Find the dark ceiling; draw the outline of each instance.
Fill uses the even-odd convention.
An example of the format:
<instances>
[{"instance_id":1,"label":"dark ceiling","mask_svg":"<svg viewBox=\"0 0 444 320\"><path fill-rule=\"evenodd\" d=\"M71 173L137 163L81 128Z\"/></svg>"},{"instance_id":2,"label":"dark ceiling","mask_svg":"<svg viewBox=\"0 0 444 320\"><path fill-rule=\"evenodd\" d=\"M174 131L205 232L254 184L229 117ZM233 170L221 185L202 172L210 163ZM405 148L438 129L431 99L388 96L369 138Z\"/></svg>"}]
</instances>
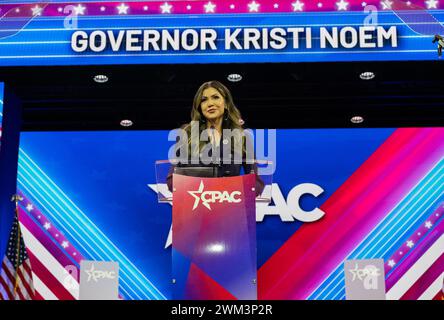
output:
<instances>
[{"instance_id":1,"label":"dark ceiling","mask_svg":"<svg viewBox=\"0 0 444 320\"><path fill-rule=\"evenodd\" d=\"M444 63L439 60L422 62L298 63L151 65L143 65L0 68L0 81L6 81L23 103L23 130L123 130L119 123L123 118L135 121L131 130L164 129L174 128L188 121L193 97L200 83L210 80L221 80L231 89L236 103L249 128L365 127L444 126ZM234 84L225 79L230 72L243 75L243 80ZM98 84L92 80L95 74L106 74L109 78L108 83ZM372 71L376 75L375 79L364 81L358 77L364 71ZM363 116L365 121L358 125L350 123L350 118L355 115Z\"/></svg>"}]
</instances>

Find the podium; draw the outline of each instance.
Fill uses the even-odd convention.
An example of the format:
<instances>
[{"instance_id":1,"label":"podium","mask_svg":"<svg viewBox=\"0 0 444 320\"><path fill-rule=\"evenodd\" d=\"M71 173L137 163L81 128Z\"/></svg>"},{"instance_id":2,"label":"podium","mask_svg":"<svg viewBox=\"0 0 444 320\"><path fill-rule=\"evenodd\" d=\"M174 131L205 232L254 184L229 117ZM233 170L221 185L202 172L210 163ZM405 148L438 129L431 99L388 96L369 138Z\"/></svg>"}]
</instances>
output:
<instances>
[{"instance_id":1,"label":"podium","mask_svg":"<svg viewBox=\"0 0 444 320\"><path fill-rule=\"evenodd\" d=\"M159 202L172 202L172 285L173 299L182 300L257 300L256 210L255 201L266 202L271 201L271 175L262 177L252 173L238 176L224 177L203 177L172 173L172 185L168 188L165 171L172 172L166 160L156 162ZM259 180L262 190L257 190Z\"/></svg>"}]
</instances>

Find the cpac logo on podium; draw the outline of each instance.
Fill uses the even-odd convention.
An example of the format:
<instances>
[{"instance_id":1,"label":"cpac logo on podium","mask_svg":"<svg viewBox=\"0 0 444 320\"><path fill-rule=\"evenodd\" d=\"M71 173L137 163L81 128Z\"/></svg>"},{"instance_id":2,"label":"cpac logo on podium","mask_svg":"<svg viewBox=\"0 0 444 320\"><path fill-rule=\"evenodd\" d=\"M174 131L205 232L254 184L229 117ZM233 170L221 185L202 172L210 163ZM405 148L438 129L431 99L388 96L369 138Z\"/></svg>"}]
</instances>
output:
<instances>
[{"instance_id":1,"label":"cpac logo on podium","mask_svg":"<svg viewBox=\"0 0 444 320\"><path fill-rule=\"evenodd\" d=\"M204 191L204 185L202 180L201 180L199 188L197 191L188 191L188 193L194 197L195 201L192 210L195 210L198 206L201 201L202 205L206 207L207 209L211 211L210 204L218 202L220 203L224 202L233 203L237 203L241 202L241 199L237 197L241 196L241 191L234 191L230 193L227 191Z\"/></svg>"},{"instance_id":2,"label":"cpac logo on podium","mask_svg":"<svg viewBox=\"0 0 444 320\"><path fill-rule=\"evenodd\" d=\"M90 282L92 280L96 282L101 279L115 279L116 277L116 273L113 271L99 270L95 270L95 267L93 263L91 266L91 269L85 271L88 275L87 283L88 282Z\"/></svg>"}]
</instances>

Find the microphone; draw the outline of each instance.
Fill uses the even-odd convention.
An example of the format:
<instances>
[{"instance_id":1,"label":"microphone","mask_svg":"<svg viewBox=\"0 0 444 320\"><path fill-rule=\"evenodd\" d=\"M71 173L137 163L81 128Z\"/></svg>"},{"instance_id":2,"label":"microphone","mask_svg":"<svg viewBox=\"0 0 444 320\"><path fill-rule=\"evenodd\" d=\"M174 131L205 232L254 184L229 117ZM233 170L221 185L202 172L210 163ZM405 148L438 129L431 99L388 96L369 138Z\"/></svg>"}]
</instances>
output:
<instances>
[{"instance_id":1,"label":"microphone","mask_svg":"<svg viewBox=\"0 0 444 320\"><path fill-rule=\"evenodd\" d=\"M215 129L214 125L211 125L210 128L211 137L212 147L212 159L213 165L220 165L220 161L217 157L216 151L217 145L215 133L216 127Z\"/></svg>"}]
</instances>

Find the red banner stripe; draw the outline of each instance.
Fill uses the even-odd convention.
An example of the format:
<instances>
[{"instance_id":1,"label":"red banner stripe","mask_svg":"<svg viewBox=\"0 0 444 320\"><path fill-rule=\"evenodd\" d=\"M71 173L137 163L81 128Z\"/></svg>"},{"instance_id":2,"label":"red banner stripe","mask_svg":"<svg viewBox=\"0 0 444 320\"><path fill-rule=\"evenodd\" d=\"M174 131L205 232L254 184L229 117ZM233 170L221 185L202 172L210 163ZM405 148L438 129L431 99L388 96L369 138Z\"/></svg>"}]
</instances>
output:
<instances>
[{"instance_id":1,"label":"red banner stripe","mask_svg":"<svg viewBox=\"0 0 444 320\"><path fill-rule=\"evenodd\" d=\"M26 272L23 267L20 267L18 270L18 275L20 279L24 289L27 291L25 292L27 293L23 292L24 296L31 298L32 298L33 294L33 291L31 283L26 279L24 272ZM30 279L31 282L32 280L32 276L31 274L27 274L28 277L26 278Z\"/></svg>"},{"instance_id":2,"label":"red banner stripe","mask_svg":"<svg viewBox=\"0 0 444 320\"><path fill-rule=\"evenodd\" d=\"M53 293L58 299L63 300L74 300L74 298L69 292L40 261L32 252L32 251L28 249L28 254L30 258L33 267L33 271L41 280Z\"/></svg>"},{"instance_id":3,"label":"red banner stripe","mask_svg":"<svg viewBox=\"0 0 444 320\"><path fill-rule=\"evenodd\" d=\"M4 287L9 299L10 300L14 300L14 297L12 293L9 288L9 287L4 278L0 276L0 285L2 285Z\"/></svg>"}]
</instances>

